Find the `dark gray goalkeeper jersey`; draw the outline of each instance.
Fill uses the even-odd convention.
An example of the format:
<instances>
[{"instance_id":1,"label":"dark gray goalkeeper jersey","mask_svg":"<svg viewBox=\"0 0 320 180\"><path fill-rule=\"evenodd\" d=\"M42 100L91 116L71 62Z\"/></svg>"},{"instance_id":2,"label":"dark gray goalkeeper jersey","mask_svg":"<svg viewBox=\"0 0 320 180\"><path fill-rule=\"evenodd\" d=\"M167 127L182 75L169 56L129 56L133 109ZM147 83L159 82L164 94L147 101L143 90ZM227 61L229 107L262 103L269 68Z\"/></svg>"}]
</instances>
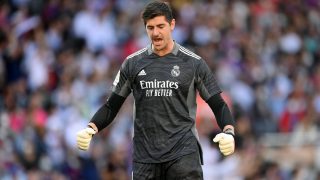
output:
<instances>
[{"instance_id":1,"label":"dark gray goalkeeper jersey","mask_svg":"<svg viewBox=\"0 0 320 180\"><path fill-rule=\"evenodd\" d=\"M208 100L212 96L221 92L216 80L211 71L203 59L175 42L173 51L165 56L159 56L152 52L151 45L127 57L116 77L113 84L113 92L123 97L127 97L132 91L135 101L134 108L134 136L133 141L134 151L133 160L137 162L148 163L157 163L169 161L184 155L197 151L200 146L197 140L198 135L195 128L196 106L196 89L204 100Z\"/></svg>"}]
</instances>

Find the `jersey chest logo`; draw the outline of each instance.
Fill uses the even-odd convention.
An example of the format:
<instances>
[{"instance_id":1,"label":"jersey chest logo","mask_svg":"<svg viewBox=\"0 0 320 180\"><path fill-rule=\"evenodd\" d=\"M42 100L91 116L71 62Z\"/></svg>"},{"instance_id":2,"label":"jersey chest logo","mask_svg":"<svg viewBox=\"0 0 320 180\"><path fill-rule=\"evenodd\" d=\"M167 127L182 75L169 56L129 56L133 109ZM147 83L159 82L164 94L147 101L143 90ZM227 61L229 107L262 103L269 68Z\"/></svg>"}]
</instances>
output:
<instances>
[{"instance_id":1,"label":"jersey chest logo","mask_svg":"<svg viewBox=\"0 0 320 180\"><path fill-rule=\"evenodd\" d=\"M171 70L171 75L174 77L178 77L180 74L179 66L176 65L172 67L174 68Z\"/></svg>"}]
</instances>

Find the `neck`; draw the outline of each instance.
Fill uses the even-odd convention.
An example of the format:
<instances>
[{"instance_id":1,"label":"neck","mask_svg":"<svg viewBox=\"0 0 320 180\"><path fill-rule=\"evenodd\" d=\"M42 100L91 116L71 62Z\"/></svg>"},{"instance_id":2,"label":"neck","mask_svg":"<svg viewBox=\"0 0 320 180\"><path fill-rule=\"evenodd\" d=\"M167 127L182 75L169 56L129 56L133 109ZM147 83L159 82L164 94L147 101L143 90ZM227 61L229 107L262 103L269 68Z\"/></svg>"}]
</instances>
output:
<instances>
[{"instance_id":1,"label":"neck","mask_svg":"<svg viewBox=\"0 0 320 180\"><path fill-rule=\"evenodd\" d=\"M154 49L154 47L152 44L152 48L153 52L160 56L163 56L171 52L172 52L172 51L174 47L174 42L175 41L171 40L166 47L160 50L158 50Z\"/></svg>"}]
</instances>

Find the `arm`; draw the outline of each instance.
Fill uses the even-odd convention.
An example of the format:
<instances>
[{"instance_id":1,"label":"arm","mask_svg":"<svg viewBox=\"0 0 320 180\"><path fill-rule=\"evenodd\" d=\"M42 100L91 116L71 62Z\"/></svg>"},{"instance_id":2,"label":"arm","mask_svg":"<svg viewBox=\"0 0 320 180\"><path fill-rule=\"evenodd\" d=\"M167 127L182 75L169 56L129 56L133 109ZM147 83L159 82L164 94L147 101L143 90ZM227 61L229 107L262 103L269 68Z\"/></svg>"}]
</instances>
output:
<instances>
[{"instance_id":1,"label":"arm","mask_svg":"<svg viewBox=\"0 0 320 180\"><path fill-rule=\"evenodd\" d=\"M199 63L197 67L195 80L197 88L199 92L201 97L206 101L214 113L219 126L223 132L218 134L213 140L214 142L218 142L221 153L226 156L231 154L235 151L234 132L234 126L235 124L229 109L225 102L220 96L221 90L216 79L208 66L203 59L196 62Z\"/></svg>"},{"instance_id":2,"label":"arm","mask_svg":"<svg viewBox=\"0 0 320 180\"><path fill-rule=\"evenodd\" d=\"M223 132L228 133L234 135L234 127L235 123L230 111L227 105L219 93L219 94L214 95L206 101L207 103L210 107L215 115L217 122L220 128Z\"/></svg>"},{"instance_id":3,"label":"arm","mask_svg":"<svg viewBox=\"0 0 320 180\"><path fill-rule=\"evenodd\" d=\"M114 119L120 109L126 98L123 97L116 94L117 93L112 93L111 95L105 104L101 106L99 110L95 113L93 117L89 123L88 126L95 130L97 132L101 131L103 129L109 125Z\"/></svg>"},{"instance_id":4,"label":"arm","mask_svg":"<svg viewBox=\"0 0 320 180\"><path fill-rule=\"evenodd\" d=\"M101 106L97 112L94 115L89 123L87 128L80 130L77 134L77 140L78 148L82 150L88 150L92 137L96 133L100 131L109 125L114 119L125 100L127 96L131 93L131 87L130 74L128 70L129 69L128 65L128 61L125 61L122 66L115 79L113 83L113 87L111 96L110 96L105 104Z\"/></svg>"},{"instance_id":5,"label":"arm","mask_svg":"<svg viewBox=\"0 0 320 180\"><path fill-rule=\"evenodd\" d=\"M82 130L77 133L77 140L78 148L82 150L88 150L92 137L92 136L106 127L113 121L119 110L124 102L126 98L123 97L116 94L117 93L112 93L111 95L105 104L101 106L97 112L94 115L90 122L89 121L88 127Z\"/></svg>"},{"instance_id":6,"label":"arm","mask_svg":"<svg viewBox=\"0 0 320 180\"><path fill-rule=\"evenodd\" d=\"M213 140L214 142L218 142L221 153L226 156L231 154L233 153L235 149L235 145L234 136L235 135L234 130L234 125L235 123L230 111L224 100L222 98L220 94L220 93L213 96L206 101L214 113L219 126L222 130L223 132L218 134Z\"/></svg>"},{"instance_id":7,"label":"arm","mask_svg":"<svg viewBox=\"0 0 320 180\"><path fill-rule=\"evenodd\" d=\"M199 92L201 97L205 100L210 107L214 113L220 128L224 132L229 133L234 135L234 126L235 124L229 109L225 102L222 98L220 94L222 92L220 88L216 79L208 66L205 62L205 61L201 59L200 61L196 61L198 64L196 69L196 73L195 80L196 86Z\"/></svg>"}]
</instances>

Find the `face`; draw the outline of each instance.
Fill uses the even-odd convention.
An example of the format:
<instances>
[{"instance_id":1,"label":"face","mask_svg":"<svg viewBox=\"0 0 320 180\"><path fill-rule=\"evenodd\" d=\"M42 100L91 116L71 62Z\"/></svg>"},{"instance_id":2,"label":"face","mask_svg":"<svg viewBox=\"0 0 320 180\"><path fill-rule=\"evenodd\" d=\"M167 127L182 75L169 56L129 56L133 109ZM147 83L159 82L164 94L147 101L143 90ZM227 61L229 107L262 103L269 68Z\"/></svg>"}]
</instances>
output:
<instances>
[{"instance_id":1,"label":"face","mask_svg":"<svg viewBox=\"0 0 320 180\"><path fill-rule=\"evenodd\" d=\"M172 35L171 34L175 26L175 22L174 18L171 22L172 23L167 22L165 16L158 16L152 19L151 19L146 22L146 30L149 37L152 43L155 52L161 53L167 53L171 52L173 45Z\"/></svg>"}]
</instances>

